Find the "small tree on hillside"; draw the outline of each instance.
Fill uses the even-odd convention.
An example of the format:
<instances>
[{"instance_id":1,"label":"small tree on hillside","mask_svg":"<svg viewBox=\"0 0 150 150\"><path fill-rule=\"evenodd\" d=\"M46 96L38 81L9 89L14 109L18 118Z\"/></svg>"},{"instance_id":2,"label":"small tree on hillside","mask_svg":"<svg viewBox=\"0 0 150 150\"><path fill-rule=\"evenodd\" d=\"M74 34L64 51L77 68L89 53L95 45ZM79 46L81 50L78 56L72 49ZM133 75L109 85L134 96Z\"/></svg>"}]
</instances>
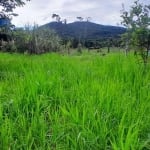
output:
<instances>
[{"instance_id":1,"label":"small tree on hillside","mask_svg":"<svg viewBox=\"0 0 150 150\"><path fill-rule=\"evenodd\" d=\"M129 11L125 11L124 7L121 16L123 20L121 23L127 28L127 32L125 36L124 34L124 38L126 39L126 43L127 49L129 45L133 46L133 47L137 53L138 51L143 60L144 64L146 64L148 60L148 52L150 49L150 5L144 5L137 0L137 2L136 0L132 6L131 6Z\"/></svg>"},{"instance_id":2,"label":"small tree on hillside","mask_svg":"<svg viewBox=\"0 0 150 150\"><path fill-rule=\"evenodd\" d=\"M61 17L57 14L52 14L52 18L55 18L57 22L60 22L61 21Z\"/></svg>"},{"instance_id":3,"label":"small tree on hillside","mask_svg":"<svg viewBox=\"0 0 150 150\"><path fill-rule=\"evenodd\" d=\"M75 17L81 22L82 22L84 18L82 17Z\"/></svg>"}]
</instances>

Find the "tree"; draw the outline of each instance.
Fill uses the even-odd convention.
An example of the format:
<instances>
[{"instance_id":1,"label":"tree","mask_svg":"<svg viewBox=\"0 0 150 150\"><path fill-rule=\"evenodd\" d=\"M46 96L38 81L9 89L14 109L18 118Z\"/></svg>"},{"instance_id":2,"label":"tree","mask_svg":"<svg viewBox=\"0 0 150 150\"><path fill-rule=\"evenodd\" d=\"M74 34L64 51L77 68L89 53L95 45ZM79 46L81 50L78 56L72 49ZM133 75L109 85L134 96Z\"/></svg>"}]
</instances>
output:
<instances>
[{"instance_id":1,"label":"tree","mask_svg":"<svg viewBox=\"0 0 150 150\"><path fill-rule=\"evenodd\" d=\"M11 24L11 20L13 16L17 16L19 14L13 13L13 12L16 7L20 7L26 4L25 3L23 0L0 0L0 9L1 7L0 14L0 23L1 21L0 27L0 31L5 33L9 31L10 31L11 28L14 28L14 25ZM31 0L27 0L25 1L29 1Z\"/></svg>"},{"instance_id":2,"label":"tree","mask_svg":"<svg viewBox=\"0 0 150 150\"><path fill-rule=\"evenodd\" d=\"M57 22L60 22L61 21L61 17L57 14L52 14L52 18L55 18Z\"/></svg>"},{"instance_id":3,"label":"tree","mask_svg":"<svg viewBox=\"0 0 150 150\"><path fill-rule=\"evenodd\" d=\"M32 27L29 25L27 25L24 29L22 28L15 29L14 34L13 32L14 43L16 48L16 52L24 53L25 52L32 54L39 54L49 52L58 52L60 49L60 44L61 40L54 31L48 28L41 28L37 26L39 25L34 24L34 26Z\"/></svg>"},{"instance_id":4,"label":"tree","mask_svg":"<svg viewBox=\"0 0 150 150\"><path fill-rule=\"evenodd\" d=\"M25 2L22 0L0 0L0 7L2 7L2 10L0 12L0 18L9 18L10 20L10 17L15 16L17 16L17 14L13 13L13 10L17 7L19 7L25 5ZM31 0L27 0L25 1L29 1Z\"/></svg>"},{"instance_id":5,"label":"tree","mask_svg":"<svg viewBox=\"0 0 150 150\"><path fill-rule=\"evenodd\" d=\"M88 22L90 22L92 18L91 17L87 17L86 20Z\"/></svg>"},{"instance_id":6,"label":"tree","mask_svg":"<svg viewBox=\"0 0 150 150\"><path fill-rule=\"evenodd\" d=\"M79 21L83 21L83 17L76 17Z\"/></svg>"},{"instance_id":7,"label":"tree","mask_svg":"<svg viewBox=\"0 0 150 150\"><path fill-rule=\"evenodd\" d=\"M125 11L125 10L123 5L122 16L121 14L122 19L123 19L121 23L127 28L127 32L124 36L124 39L126 39L126 48L127 46L127 49L130 44L134 49L135 47L135 51L139 53L141 56L143 60L144 64L146 64L148 60L148 53L150 49L150 5L145 5L139 2L139 0L136 0L132 6L131 6L129 11Z\"/></svg>"},{"instance_id":8,"label":"tree","mask_svg":"<svg viewBox=\"0 0 150 150\"><path fill-rule=\"evenodd\" d=\"M110 47L112 47L113 43L112 37L111 39L110 37L107 41L107 53L110 53Z\"/></svg>"}]
</instances>

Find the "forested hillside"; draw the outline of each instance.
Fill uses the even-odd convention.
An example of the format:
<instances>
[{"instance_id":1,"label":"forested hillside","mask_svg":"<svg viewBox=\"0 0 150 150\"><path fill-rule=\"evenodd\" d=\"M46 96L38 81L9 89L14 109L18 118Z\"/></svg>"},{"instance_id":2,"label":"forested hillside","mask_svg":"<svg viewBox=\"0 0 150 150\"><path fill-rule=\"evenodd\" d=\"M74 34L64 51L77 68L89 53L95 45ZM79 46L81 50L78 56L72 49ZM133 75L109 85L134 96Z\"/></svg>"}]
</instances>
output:
<instances>
[{"instance_id":1,"label":"forested hillside","mask_svg":"<svg viewBox=\"0 0 150 150\"><path fill-rule=\"evenodd\" d=\"M126 29L121 27L113 26L102 25L90 22L75 22L67 24L63 24L62 22L53 22L46 24L41 27L48 27L55 30L61 37L66 38L66 37L70 38L74 38L91 39L107 38L110 37L116 37L122 34L126 31Z\"/></svg>"}]
</instances>

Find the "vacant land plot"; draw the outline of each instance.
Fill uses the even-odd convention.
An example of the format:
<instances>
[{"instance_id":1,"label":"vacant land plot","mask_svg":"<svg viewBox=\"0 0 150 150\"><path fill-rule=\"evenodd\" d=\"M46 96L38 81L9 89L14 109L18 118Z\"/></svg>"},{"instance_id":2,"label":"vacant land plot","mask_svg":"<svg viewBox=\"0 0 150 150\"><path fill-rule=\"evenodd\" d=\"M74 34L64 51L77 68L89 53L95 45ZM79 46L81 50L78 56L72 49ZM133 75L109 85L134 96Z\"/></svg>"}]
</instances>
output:
<instances>
[{"instance_id":1,"label":"vacant land plot","mask_svg":"<svg viewBox=\"0 0 150 150\"><path fill-rule=\"evenodd\" d=\"M54 54L50 54L39 56L27 56L15 54L0 54L0 149L3 150L29 150L33 149L44 150L56 150L60 149L65 150L113 150L150 150L150 65L144 68L142 64L137 63L136 59L130 55L126 57L122 54L111 54L104 56L99 56L96 54L87 54L79 56L62 56Z\"/></svg>"}]
</instances>

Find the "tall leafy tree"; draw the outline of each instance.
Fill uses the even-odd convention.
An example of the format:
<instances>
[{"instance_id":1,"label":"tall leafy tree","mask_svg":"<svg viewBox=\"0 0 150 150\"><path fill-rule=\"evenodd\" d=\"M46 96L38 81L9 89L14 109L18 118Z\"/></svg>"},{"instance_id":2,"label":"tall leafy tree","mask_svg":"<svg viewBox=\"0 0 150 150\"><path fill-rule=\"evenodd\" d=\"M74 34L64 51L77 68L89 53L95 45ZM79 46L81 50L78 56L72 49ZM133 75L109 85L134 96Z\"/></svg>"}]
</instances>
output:
<instances>
[{"instance_id":1,"label":"tall leafy tree","mask_svg":"<svg viewBox=\"0 0 150 150\"><path fill-rule=\"evenodd\" d=\"M132 6L131 6L129 11L126 11L123 6L123 8L121 18L122 16L122 25L123 25L127 28L127 32L124 36L126 40L126 46L128 47L129 45L133 46L137 53L138 51L146 65L148 58L148 53L150 49L150 5L145 5L139 2L141 1L137 0L136 0Z\"/></svg>"}]
</instances>

